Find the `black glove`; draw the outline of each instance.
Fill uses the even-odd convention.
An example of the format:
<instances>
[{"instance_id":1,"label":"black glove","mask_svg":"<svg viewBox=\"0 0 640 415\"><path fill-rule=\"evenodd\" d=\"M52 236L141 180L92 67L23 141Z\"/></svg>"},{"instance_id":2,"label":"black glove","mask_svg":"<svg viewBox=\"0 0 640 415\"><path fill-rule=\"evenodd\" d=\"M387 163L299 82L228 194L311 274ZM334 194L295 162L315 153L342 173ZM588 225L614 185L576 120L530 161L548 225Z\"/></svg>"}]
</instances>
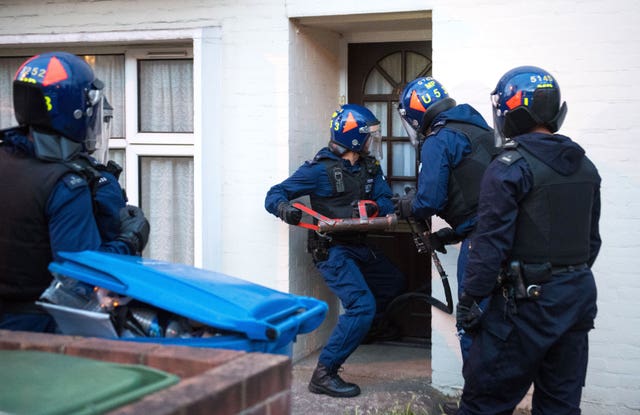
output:
<instances>
[{"instance_id":1,"label":"black glove","mask_svg":"<svg viewBox=\"0 0 640 415\"><path fill-rule=\"evenodd\" d=\"M140 254L148 242L150 230L150 226L142 211L138 206L128 205L120 210L120 235L115 239L125 242L129 247L132 254Z\"/></svg>"},{"instance_id":2,"label":"black glove","mask_svg":"<svg viewBox=\"0 0 640 415\"><path fill-rule=\"evenodd\" d=\"M471 296L464 292L463 292L456 307L456 317L457 327L468 333L471 333L475 331L479 328L483 312L478 304L479 298Z\"/></svg>"},{"instance_id":3,"label":"black glove","mask_svg":"<svg viewBox=\"0 0 640 415\"><path fill-rule=\"evenodd\" d=\"M412 203L416 193L415 189L411 188L410 190L404 192L406 194L399 198L396 203L395 210L396 215L401 219L405 219L413 216L412 209Z\"/></svg>"},{"instance_id":4,"label":"black glove","mask_svg":"<svg viewBox=\"0 0 640 415\"><path fill-rule=\"evenodd\" d=\"M282 220L288 224L293 225L297 225L301 221L302 217L302 211L294 207L288 202L281 202L277 208L277 214Z\"/></svg>"},{"instance_id":5,"label":"black glove","mask_svg":"<svg viewBox=\"0 0 640 415\"><path fill-rule=\"evenodd\" d=\"M446 255L447 251L444 245L453 244L460 242L461 238L458 234L454 232L452 228L443 228L429 235L429 241L432 249L442 253Z\"/></svg>"},{"instance_id":6,"label":"black glove","mask_svg":"<svg viewBox=\"0 0 640 415\"><path fill-rule=\"evenodd\" d=\"M365 208L367 217L369 218L373 217L378 214L379 208L376 202L372 201L365 202ZM351 204L353 208L353 213L352 218L360 218L359 201L355 201Z\"/></svg>"}]
</instances>

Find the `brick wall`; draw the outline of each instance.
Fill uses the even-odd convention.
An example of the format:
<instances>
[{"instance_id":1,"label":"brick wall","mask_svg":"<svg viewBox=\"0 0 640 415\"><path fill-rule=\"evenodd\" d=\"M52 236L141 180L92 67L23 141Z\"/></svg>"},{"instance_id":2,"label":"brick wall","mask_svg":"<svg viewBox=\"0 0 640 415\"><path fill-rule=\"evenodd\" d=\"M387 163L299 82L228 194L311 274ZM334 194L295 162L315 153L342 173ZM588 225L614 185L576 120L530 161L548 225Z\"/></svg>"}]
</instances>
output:
<instances>
[{"instance_id":1,"label":"brick wall","mask_svg":"<svg viewBox=\"0 0 640 415\"><path fill-rule=\"evenodd\" d=\"M123 364L141 364L175 374L181 378L178 384L159 391L130 404L111 411L109 415L126 415L149 414L159 415L182 414L240 414L244 415L271 414L289 414L291 410L291 361L287 356L216 349L175 346L48 334L5 331L0 329L0 350L32 350L70 355Z\"/></svg>"}]
</instances>

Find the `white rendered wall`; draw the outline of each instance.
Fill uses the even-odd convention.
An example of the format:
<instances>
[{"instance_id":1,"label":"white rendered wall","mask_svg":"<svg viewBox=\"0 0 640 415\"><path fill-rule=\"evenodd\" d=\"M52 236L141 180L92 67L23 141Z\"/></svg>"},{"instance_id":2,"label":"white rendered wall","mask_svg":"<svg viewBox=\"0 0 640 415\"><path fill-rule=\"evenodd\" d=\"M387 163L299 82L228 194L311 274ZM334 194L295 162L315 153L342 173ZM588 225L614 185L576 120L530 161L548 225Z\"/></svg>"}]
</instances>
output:
<instances>
[{"instance_id":1,"label":"white rendered wall","mask_svg":"<svg viewBox=\"0 0 640 415\"><path fill-rule=\"evenodd\" d=\"M273 178L273 184L282 181L307 160L311 160L318 150L327 144L329 137L330 116L338 106L339 92L340 70L343 64L339 56L340 46L340 37L335 33L291 24L290 113L290 141L286 144L289 151L288 169L279 169L278 176ZM294 358L302 357L322 346L335 324L339 303L331 293L313 264L309 255L306 251L307 230L289 226L274 217L273 222L274 231L282 235L284 241L290 241L287 260L282 262L277 274L289 275L290 289L292 293L310 296L324 300L330 305L330 310L326 319L319 329L308 335L299 338L294 349ZM302 202L308 205L308 197Z\"/></svg>"},{"instance_id":2,"label":"white rendered wall","mask_svg":"<svg viewBox=\"0 0 640 415\"><path fill-rule=\"evenodd\" d=\"M213 95L207 85L195 84L196 90L208 92L203 100L219 100L214 106L210 102L203 104L203 110L218 109L219 114L201 114L219 120L215 125L209 119L202 122L202 145L195 147L206 153L200 154L203 172L219 172L220 177L212 181L214 195L202 195L209 189L201 189L196 195L209 203L198 208L204 218L195 221L205 224L202 245L209 251L202 253L204 266L222 272L285 291L289 289L288 272L284 272L288 259L288 244L285 228L274 226L274 219L264 211L264 197L269 186L289 173L289 61L289 24L282 1L205 2L190 0L176 1L158 0L85 2L58 0L49 2L26 2L4 3L0 10L0 38L21 42L27 34L46 43L71 39L75 41L95 41L97 31L101 40L105 33L137 32L140 36L129 40L156 41L147 33L208 27L220 27L217 35L222 43L214 48L197 46L198 50L219 52L219 56L195 57L194 63L217 61L220 67L211 72L219 78L214 80L221 88Z\"/></svg>"},{"instance_id":3,"label":"white rendered wall","mask_svg":"<svg viewBox=\"0 0 640 415\"><path fill-rule=\"evenodd\" d=\"M470 103L490 120L489 94L502 74L513 67L527 64L543 67L557 77L569 110L561 133L571 137L582 146L598 168L602 177L602 216L600 222L603 246L593 270L598 286L598 316L590 336L590 362L582 406L584 414L630 414L640 412L640 332L637 328L640 315L637 300L640 296L640 259L639 251L640 170L637 165L640 152L640 88L637 81L640 77L640 29L637 24L640 18L640 3L634 0L596 1L542 1L462 0L455 2L440 2L433 12L433 75L442 82L457 101Z\"/></svg>"}]
</instances>

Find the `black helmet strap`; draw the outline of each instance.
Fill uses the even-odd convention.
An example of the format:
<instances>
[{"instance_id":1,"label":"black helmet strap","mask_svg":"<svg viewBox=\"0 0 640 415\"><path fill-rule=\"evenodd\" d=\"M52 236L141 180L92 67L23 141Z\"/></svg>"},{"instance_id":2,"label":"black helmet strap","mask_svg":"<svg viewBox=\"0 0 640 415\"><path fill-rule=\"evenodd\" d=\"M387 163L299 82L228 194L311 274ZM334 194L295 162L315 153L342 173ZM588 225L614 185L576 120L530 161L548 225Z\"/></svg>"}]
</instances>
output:
<instances>
[{"instance_id":1,"label":"black helmet strap","mask_svg":"<svg viewBox=\"0 0 640 415\"><path fill-rule=\"evenodd\" d=\"M437 115L442 112L452 108L456 106L456 101L449 97L447 97L435 103L428 107L423 116L420 133L424 135Z\"/></svg>"}]
</instances>

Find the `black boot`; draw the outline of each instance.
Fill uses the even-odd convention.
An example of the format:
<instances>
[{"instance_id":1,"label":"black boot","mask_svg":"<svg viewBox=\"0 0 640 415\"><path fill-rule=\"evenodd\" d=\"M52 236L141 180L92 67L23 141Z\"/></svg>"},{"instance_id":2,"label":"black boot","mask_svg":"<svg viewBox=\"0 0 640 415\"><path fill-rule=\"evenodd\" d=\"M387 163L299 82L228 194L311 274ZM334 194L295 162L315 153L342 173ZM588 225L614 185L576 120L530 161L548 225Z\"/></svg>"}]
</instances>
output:
<instances>
[{"instance_id":1,"label":"black boot","mask_svg":"<svg viewBox=\"0 0 640 415\"><path fill-rule=\"evenodd\" d=\"M318 394L326 394L333 397L353 397L360 394L360 388L355 384L346 382L337 374L337 370L331 371L321 363L319 363L314 371L310 382L308 388L310 392Z\"/></svg>"}]
</instances>

